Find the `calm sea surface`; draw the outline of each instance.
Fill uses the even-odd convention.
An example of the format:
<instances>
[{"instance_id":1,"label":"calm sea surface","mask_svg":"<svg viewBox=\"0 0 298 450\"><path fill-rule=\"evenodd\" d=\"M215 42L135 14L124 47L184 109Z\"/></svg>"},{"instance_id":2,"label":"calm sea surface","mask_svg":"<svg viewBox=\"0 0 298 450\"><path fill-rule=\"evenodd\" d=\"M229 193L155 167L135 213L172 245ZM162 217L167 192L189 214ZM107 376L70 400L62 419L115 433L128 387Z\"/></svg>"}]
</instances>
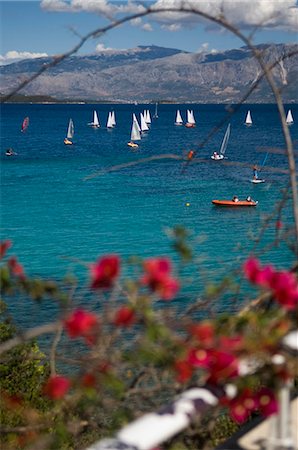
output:
<instances>
[{"instance_id":1,"label":"calm sea surface","mask_svg":"<svg viewBox=\"0 0 298 450\"><path fill-rule=\"evenodd\" d=\"M118 253L124 259L132 255L144 257L159 255L171 255L176 263L179 259L172 249L167 229L181 224L191 231L191 239L200 268L196 273L195 281L186 287L193 296L207 283L236 268L253 248L250 235L257 232L265 216L273 212L277 201L281 198L281 191L288 183L288 176L266 171L266 166L287 168L286 156L270 154L261 173L267 182L257 186L249 182L252 175L251 168L224 165L210 159L211 153L219 148L226 127L219 131L202 150L197 146L225 114L225 107L221 105L192 105L197 123L196 129L174 126L175 113L178 106L184 119L188 105L158 105L158 120L152 120L151 129L142 140L137 151L131 151L127 145L130 135L132 112L139 114L147 105L114 105L117 124L113 130L107 130L105 126L111 105L64 105L4 104L1 110L1 235L14 241L13 252L17 254L30 275L62 278L69 270L86 279L86 269L72 261L73 257L89 263L105 253ZM231 118L231 135L226 154L229 160L261 164L265 154L258 150L263 147L284 147L277 110L274 105L247 105ZM197 156L208 159L205 163L191 164L183 172L181 162L171 160L153 161L130 167L89 180L83 179L100 169L164 153L186 154L189 149L199 150ZM236 193L240 199L250 195L259 202L257 207L238 210L212 207L212 199L231 199ZM270 261L279 267L288 267L295 258L284 244L272 249L261 257L264 262ZM74 146L63 145L69 118L73 119L75 129ZM257 252L275 238L273 224L262 236ZM86 125L93 119L93 109L97 110L102 128L95 130ZM292 220L291 208L288 204L283 211L282 222L290 224ZM243 124L247 109L251 110L253 126L247 129ZM26 133L19 132L25 115L31 119ZM5 157L5 150L10 146L19 154L14 157ZM294 141L298 138L298 127L294 125L290 128ZM291 105L294 120L298 121L298 105ZM186 280L190 270L187 266L183 271ZM154 105L149 105L150 113L154 114Z\"/></svg>"}]
</instances>

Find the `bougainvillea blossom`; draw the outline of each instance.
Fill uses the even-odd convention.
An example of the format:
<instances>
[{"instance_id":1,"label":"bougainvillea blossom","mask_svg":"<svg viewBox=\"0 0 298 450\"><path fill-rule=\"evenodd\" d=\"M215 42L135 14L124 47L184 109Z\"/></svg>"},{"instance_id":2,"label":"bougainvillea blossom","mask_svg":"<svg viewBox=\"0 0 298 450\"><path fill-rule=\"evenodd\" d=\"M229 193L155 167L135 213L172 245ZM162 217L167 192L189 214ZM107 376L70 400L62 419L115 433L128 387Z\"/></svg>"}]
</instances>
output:
<instances>
[{"instance_id":1,"label":"bougainvillea blossom","mask_svg":"<svg viewBox=\"0 0 298 450\"><path fill-rule=\"evenodd\" d=\"M12 274L17 277L22 278L25 276L23 267L18 261L16 257L10 257L8 261L8 266Z\"/></svg>"},{"instance_id":2,"label":"bougainvillea blossom","mask_svg":"<svg viewBox=\"0 0 298 450\"><path fill-rule=\"evenodd\" d=\"M108 255L101 258L95 263L90 265L91 283L91 288L95 289L106 288L111 288L119 275L120 271L120 258L116 255Z\"/></svg>"},{"instance_id":3,"label":"bougainvillea blossom","mask_svg":"<svg viewBox=\"0 0 298 450\"><path fill-rule=\"evenodd\" d=\"M254 394L251 389L246 388L241 394L229 401L229 408L231 417L239 424L244 423L249 417L252 411L256 410L258 406L258 403L256 399Z\"/></svg>"},{"instance_id":4,"label":"bougainvillea blossom","mask_svg":"<svg viewBox=\"0 0 298 450\"><path fill-rule=\"evenodd\" d=\"M54 400L62 399L65 396L69 389L71 385L71 383L69 379L63 376L56 375L49 378L45 386L44 387L44 393L50 398Z\"/></svg>"},{"instance_id":5,"label":"bougainvillea blossom","mask_svg":"<svg viewBox=\"0 0 298 450\"><path fill-rule=\"evenodd\" d=\"M68 334L71 338L81 337L85 338L86 342L90 344L94 343L96 335L99 329L99 320L98 316L93 313L88 312L82 309L76 309L64 322L66 330Z\"/></svg>"},{"instance_id":6,"label":"bougainvillea blossom","mask_svg":"<svg viewBox=\"0 0 298 450\"><path fill-rule=\"evenodd\" d=\"M9 240L4 240L6 241L1 241L0 244L0 259L2 259L5 255L8 249L12 246L12 242Z\"/></svg>"},{"instance_id":7,"label":"bougainvillea blossom","mask_svg":"<svg viewBox=\"0 0 298 450\"><path fill-rule=\"evenodd\" d=\"M180 287L178 280L171 276L171 262L166 258L148 258L144 263L144 274L140 280L143 285L147 286L153 292L159 294L162 299L166 300L170 300L174 298Z\"/></svg>"},{"instance_id":8,"label":"bougainvillea blossom","mask_svg":"<svg viewBox=\"0 0 298 450\"><path fill-rule=\"evenodd\" d=\"M127 327L131 325L135 322L135 313L133 309L131 307L127 306L123 306L117 310L115 314L115 316L113 322L116 326L122 326Z\"/></svg>"}]
</instances>

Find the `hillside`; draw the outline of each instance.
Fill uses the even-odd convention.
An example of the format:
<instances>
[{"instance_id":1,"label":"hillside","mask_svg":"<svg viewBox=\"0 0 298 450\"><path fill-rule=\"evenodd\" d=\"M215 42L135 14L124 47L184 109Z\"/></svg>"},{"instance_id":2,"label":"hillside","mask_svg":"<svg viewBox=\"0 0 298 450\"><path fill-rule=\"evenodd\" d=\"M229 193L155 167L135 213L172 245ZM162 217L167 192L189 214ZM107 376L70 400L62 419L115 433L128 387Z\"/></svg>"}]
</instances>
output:
<instances>
[{"instance_id":1,"label":"hillside","mask_svg":"<svg viewBox=\"0 0 298 450\"><path fill-rule=\"evenodd\" d=\"M216 53L190 53L179 50L154 46L145 47L141 46L134 49L118 51L105 51L95 55L73 56L43 74L21 91L23 95L48 96L66 100L79 99L88 101L143 102L158 100L159 101L222 103L235 102L246 92L261 72L258 64L252 56L251 52L247 47ZM0 67L0 92L5 94L20 82L34 73L44 64L49 62L51 58L41 58L33 60L25 60ZM282 89L284 102L298 102L298 55L291 58L287 58L277 64L273 71L276 82ZM271 63L282 58L287 52L298 49L298 44L270 44L258 46L264 53L266 62ZM273 102L272 92L263 81L250 98L249 102L268 103Z\"/></svg>"}]
</instances>

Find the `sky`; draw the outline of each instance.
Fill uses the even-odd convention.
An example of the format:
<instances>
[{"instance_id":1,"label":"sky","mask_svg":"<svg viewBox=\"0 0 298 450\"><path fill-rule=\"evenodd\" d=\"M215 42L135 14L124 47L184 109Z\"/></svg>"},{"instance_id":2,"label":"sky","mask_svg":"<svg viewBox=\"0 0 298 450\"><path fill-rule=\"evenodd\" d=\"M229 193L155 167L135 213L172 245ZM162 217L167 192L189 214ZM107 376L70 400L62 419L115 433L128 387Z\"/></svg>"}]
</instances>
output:
<instances>
[{"instance_id":1,"label":"sky","mask_svg":"<svg viewBox=\"0 0 298 450\"><path fill-rule=\"evenodd\" d=\"M22 1L0 0L0 64L7 64L20 59L57 55L70 50L79 42L80 37L109 23L113 20L137 12L144 12L144 2L97 0L60 0ZM156 45L180 49L191 52L207 51L212 52L242 47L243 42L229 32L193 14L180 14L165 11L161 13L137 19L110 31L103 36L88 40L80 50L78 54L87 54L110 50L123 50L137 47L139 45ZM182 2L185 7L199 8L205 13L215 15L222 13L235 25L248 35L254 30L253 39L255 43L297 43L298 19L298 0L153 0L148 2L152 8L177 8ZM262 28L257 27L262 22Z\"/></svg>"}]
</instances>

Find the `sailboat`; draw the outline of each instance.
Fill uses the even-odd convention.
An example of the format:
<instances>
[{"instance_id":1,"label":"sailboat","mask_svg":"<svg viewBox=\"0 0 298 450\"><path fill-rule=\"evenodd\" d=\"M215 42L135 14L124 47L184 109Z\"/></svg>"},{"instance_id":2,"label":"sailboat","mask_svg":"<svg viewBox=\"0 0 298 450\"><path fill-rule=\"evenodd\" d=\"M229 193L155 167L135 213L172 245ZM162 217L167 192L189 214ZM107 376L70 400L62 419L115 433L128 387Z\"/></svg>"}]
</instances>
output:
<instances>
[{"instance_id":1,"label":"sailboat","mask_svg":"<svg viewBox=\"0 0 298 450\"><path fill-rule=\"evenodd\" d=\"M151 124L151 118L149 110L145 110L144 113L144 117L147 124Z\"/></svg>"},{"instance_id":2,"label":"sailboat","mask_svg":"<svg viewBox=\"0 0 298 450\"><path fill-rule=\"evenodd\" d=\"M155 106L155 112L153 116L154 119L157 119L158 117L158 110L157 112L158 107L158 103L156 101Z\"/></svg>"},{"instance_id":3,"label":"sailboat","mask_svg":"<svg viewBox=\"0 0 298 450\"><path fill-rule=\"evenodd\" d=\"M94 109L93 120L94 121L88 124L88 125L92 126L94 128L99 128L100 126L100 124L97 113Z\"/></svg>"},{"instance_id":4,"label":"sailboat","mask_svg":"<svg viewBox=\"0 0 298 450\"><path fill-rule=\"evenodd\" d=\"M114 127L113 122L112 112L110 111L108 115L107 123L106 127L108 128L112 128Z\"/></svg>"},{"instance_id":5,"label":"sailboat","mask_svg":"<svg viewBox=\"0 0 298 450\"><path fill-rule=\"evenodd\" d=\"M25 132L28 127L29 123L29 117L25 117L22 123L21 130L21 132Z\"/></svg>"},{"instance_id":6,"label":"sailboat","mask_svg":"<svg viewBox=\"0 0 298 450\"><path fill-rule=\"evenodd\" d=\"M195 121L194 114L192 110L187 110L187 122L185 126L189 128L195 127L195 123L196 123Z\"/></svg>"},{"instance_id":7,"label":"sailboat","mask_svg":"<svg viewBox=\"0 0 298 450\"><path fill-rule=\"evenodd\" d=\"M149 129L149 128L146 122L143 114L141 112L140 115L140 123L141 123L140 127L142 132L148 131Z\"/></svg>"},{"instance_id":8,"label":"sailboat","mask_svg":"<svg viewBox=\"0 0 298 450\"><path fill-rule=\"evenodd\" d=\"M251 114L250 110L248 110L245 121L245 125L247 126L251 126L252 125L252 121Z\"/></svg>"},{"instance_id":9,"label":"sailboat","mask_svg":"<svg viewBox=\"0 0 298 450\"><path fill-rule=\"evenodd\" d=\"M176 115L175 125L183 125L183 120L180 113L180 111L178 108Z\"/></svg>"},{"instance_id":10,"label":"sailboat","mask_svg":"<svg viewBox=\"0 0 298 450\"><path fill-rule=\"evenodd\" d=\"M292 125L294 122L292 114L291 109L289 109L287 114L286 121L286 122L288 125Z\"/></svg>"},{"instance_id":11,"label":"sailboat","mask_svg":"<svg viewBox=\"0 0 298 450\"><path fill-rule=\"evenodd\" d=\"M116 125L115 113L113 110L111 113L111 121L112 127L115 127Z\"/></svg>"},{"instance_id":12,"label":"sailboat","mask_svg":"<svg viewBox=\"0 0 298 450\"><path fill-rule=\"evenodd\" d=\"M221 160L225 157L225 153L228 143L230 135L230 124L228 124L224 137L222 141L219 153L215 152L213 154L211 157L211 159L216 160Z\"/></svg>"},{"instance_id":13,"label":"sailboat","mask_svg":"<svg viewBox=\"0 0 298 450\"><path fill-rule=\"evenodd\" d=\"M133 141L141 140L140 127L136 118L135 114L133 114L133 118L131 132L131 139L128 143L127 145L133 148L137 148L138 146L138 144Z\"/></svg>"},{"instance_id":14,"label":"sailboat","mask_svg":"<svg viewBox=\"0 0 298 450\"><path fill-rule=\"evenodd\" d=\"M74 125L72 119L70 118L68 126L67 135L65 139L64 140L64 144L67 145L73 145L72 139L74 135Z\"/></svg>"}]
</instances>

